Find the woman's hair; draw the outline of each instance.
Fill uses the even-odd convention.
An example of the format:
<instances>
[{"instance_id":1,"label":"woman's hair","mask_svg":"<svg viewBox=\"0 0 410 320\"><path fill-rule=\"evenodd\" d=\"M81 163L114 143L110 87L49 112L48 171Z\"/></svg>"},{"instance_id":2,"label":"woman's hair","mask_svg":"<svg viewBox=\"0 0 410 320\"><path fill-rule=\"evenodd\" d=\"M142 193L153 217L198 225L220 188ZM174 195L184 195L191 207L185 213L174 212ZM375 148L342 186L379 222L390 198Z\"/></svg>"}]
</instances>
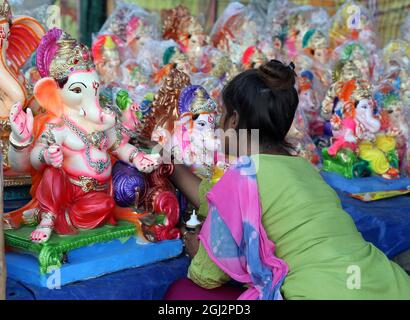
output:
<instances>
[{"instance_id":1,"label":"woman's hair","mask_svg":"<svg viewBox=\"0 0 410 320\"><path fill-rule=\"evenodd\" d=\"M278 147L285 150L289 146L284 140L291 127L299 101L297 90L295 88L296 76L293 63L286 65L279 61L275 60L271 60L258 68L245 71L236 76L224 89L222 95L223 102L227 111L227 120L236 111L239 116L239 121L237 129L259 129L260 145L267 147Z\"/></svg>"}]
</instances>

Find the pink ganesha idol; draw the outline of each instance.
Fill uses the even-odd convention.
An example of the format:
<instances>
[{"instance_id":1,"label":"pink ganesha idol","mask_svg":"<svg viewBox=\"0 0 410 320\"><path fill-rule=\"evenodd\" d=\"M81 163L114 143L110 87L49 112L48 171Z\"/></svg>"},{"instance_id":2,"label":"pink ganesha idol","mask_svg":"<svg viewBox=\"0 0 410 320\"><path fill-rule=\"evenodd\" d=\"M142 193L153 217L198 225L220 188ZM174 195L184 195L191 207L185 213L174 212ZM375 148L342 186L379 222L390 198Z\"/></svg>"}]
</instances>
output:
<instances>
[{"instance_id":1,"label":"pink ganesha idol","mask_svg":"<svg viewBox=\"0 0 410 320\"><path fill-rule=\"evenodd\" d=\"M7 0L0 0L0 119L7 119L12 105L19 101L24 105L29 102L23 75L21 74L20 70L28 60L37 47L41 38L45 32L42 26L34 18L23 16L13 18L10 5Z\"/></svg>"},{"instance_id":2,"label":"pink ganesha idol","mask_svg":"<svg viewBox=\"0 0 410 320\"><path fill-rule=\"evenodd\" d=\"M11 7L7 0L0 0L0 137L3 144L1 152L3 152L5 169L8 170L7 150L8 140L10 129L8 123L8 118L11 108L15 103L19 102L24 106L31 105L32 99L30 92L30 85L24 78L21 69L26 63L39 44L41 39L45 32L43 28L38 21L30 17L25 16L13 17Z\"/></svg>"},{"instance_id":3,"label":"pink ganesha idol","mask_svg":"<svg viewBox=\"0 0 410 320\"><path fill-rule=\"evenodd\" d=\"M107 223L114 224L115 220L113 215L114 201L110 193L111 165L110 152L118 158L144 172L151 172L159 166L159 155L148 155L126 142L118 143L116 131L116 117L112 110L101 108L99 102L100 81L94 66L89 49L59 29L52 29L43 38L37 52L37 66L42 77L34 89L34 95L40 105L46 109L46 113L38 116L34 120L30 112L24 114L19 103L13 107L10 116L12 131L10 142L9 156L14 170L21 172L33 171L33 183L32 194L34 198L29 207L11 214L7 217L12 225L22 222L39 222L37 228L31 235L32 241L42 243L48 240L53 231L63 235L76 234L78 229L92 229Z\"/></svg>"}]
</instances>

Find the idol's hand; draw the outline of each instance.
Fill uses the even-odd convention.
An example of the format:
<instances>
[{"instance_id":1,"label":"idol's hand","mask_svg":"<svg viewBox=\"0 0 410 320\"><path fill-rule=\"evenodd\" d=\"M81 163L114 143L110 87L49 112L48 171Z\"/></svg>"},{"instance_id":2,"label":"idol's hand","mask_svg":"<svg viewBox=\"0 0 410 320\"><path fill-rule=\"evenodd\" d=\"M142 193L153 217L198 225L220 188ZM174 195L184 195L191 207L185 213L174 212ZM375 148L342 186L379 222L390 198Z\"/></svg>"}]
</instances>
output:
<instances>
[{"instance_id":1,"label":"idol's hand","mask_svg":"<svg viewBox=\"0 0 410 320\"><path fill-rule=\"evenodd\" d=\"M134 166L140 171L144 173L150 173L155 170L158 169L162 162L161 160L161 156L158 154L146 154L142 152L140 152L135 158L133 161Z\"/></svg>"},{"instance_id":2,"label":"idol's hand","mask_svg":"<svg viewBox=\"0 0 410 320\"><path fill-rule=\"evenodd\" d=\"M34 119L33 114L30 108L27 108L27 112L23 112L22 106L20 102L17 102L11 109L9 118L12 132L11 133L13 139L20 144L26 143L31 139L33 131L33 125Z\"/></svg>"},{"instance_id":3,"label":"idol's hand","mask_svg":"<svg viewBox=\"0 0 410 320\"><path fill-rule=\"evenodd\" d=\"M161 127L156 127L152 134L151 140L154 142L156 142L163 146L165 146L170 143L171 139L171 135L169 131Z\"/></svg>"},{"instance_id":4,"label":"idol's hand","mask_svg":"<svg viewBox=\"0 0 410 320\"><path fill-rule=\"evenodd\" d=\"M47 164L52 166L56 168L61 168L61 167L63 163L63 154L60 146L56 145L52 145L46 149L44 153L44 159Z\"/></svg>"}]
</instances>

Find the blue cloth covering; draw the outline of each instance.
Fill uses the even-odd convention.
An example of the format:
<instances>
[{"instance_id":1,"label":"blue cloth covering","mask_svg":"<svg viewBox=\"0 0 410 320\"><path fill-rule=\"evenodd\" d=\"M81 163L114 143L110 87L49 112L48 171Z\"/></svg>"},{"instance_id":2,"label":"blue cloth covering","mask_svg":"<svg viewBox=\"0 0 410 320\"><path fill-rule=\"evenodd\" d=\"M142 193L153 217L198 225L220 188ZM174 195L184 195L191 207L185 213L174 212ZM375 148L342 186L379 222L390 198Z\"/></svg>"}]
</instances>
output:
<instances>
[{"instance_id":1,"label":"blue cloth covering","mask_svg":"<svg viewBox=\"0 0 410 320\"><path fill-rule=\"evenodd\" d=\"M381 177L371 176L373 177L360 178L352 179L348 179L336 173L332 172L321 172L321 174L324 179L332 188L337 189L344 192L351 193L360 193L380 191L386 191L407 189L410 185L410 178L404 178L388 180Z\"/></svg>"},{"instance_id":2,"label":"blue cloth covering","mask_svg":"<svg viewBox=\"0 0 410 320\"><path fill-rule=\"evenodd\" d=\"M172 283L179 279L186 277L190 259L182 255L181 257L139 268L126 270L82 282L64 286L60 289L54 290L32 286L25 285L12 280L8 279L7 284L7 299L10 300L159 300L163 299L168 288Z\"/></svg>"},{"instance_id":3,"label":"blue cloth covering","mask_svg":"<svg viewBox=\"0 0 410 320\"><path fill-rule=\"evenodd\" d=\"M358 229L366 240L372 243L391 258L410 248L410 196L402 196L370 202L364 202L353 198L348 195L351 193L360 193L380 191L401 190L406 189L410 187L410 178L405 178L390 180L375 176L366 178L348 179L336 173L328 172L321 172L322 176L327 183L337 192L341 200L343 208L351 215Z\"/></svg>"},{"instance_id":4,"label":"blue cloth covering","mask_svg":"<svg viewBox=\"0 0 410 320\"><path fill-rule=\"evenodd\" d=\"M342 203L343 208L351 215L358 229L366 240L372 243L382 251L390 258L395 256L410 248L410 196L403 196L371 202L365 202L352 198L345 193L337 191Z\"/></svg>"}]
</instances>

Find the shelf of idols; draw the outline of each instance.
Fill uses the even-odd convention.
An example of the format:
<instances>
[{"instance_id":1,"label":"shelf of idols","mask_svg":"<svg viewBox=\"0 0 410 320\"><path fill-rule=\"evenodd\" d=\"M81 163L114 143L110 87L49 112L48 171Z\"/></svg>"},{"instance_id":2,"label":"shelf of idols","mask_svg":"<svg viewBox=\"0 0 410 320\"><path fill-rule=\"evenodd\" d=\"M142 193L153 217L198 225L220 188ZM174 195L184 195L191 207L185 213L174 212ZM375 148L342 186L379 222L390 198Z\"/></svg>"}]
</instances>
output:
<instances>
[{"instance_id":1,"label":"shelf of idols","mask_svg":"<svg viewBox=\"0 0 410 320\"><path fill-rule=\"evenodd\" d=\"M137 233L135 224L124 221L118 221L117 225L107 225L91 230L81 230L75 235L65 236L53 234L47 242L43 244L31 242L30 235L36 227L26 226L16 230L5 230L6 262L9 278L39 287L62 286L75 282L87 279L94 278L110 273L132 268L139 267L179 256L183 249L181 240L168 240L155 243L148 242L143 236Z\"/></svg>"}]
</instances>

